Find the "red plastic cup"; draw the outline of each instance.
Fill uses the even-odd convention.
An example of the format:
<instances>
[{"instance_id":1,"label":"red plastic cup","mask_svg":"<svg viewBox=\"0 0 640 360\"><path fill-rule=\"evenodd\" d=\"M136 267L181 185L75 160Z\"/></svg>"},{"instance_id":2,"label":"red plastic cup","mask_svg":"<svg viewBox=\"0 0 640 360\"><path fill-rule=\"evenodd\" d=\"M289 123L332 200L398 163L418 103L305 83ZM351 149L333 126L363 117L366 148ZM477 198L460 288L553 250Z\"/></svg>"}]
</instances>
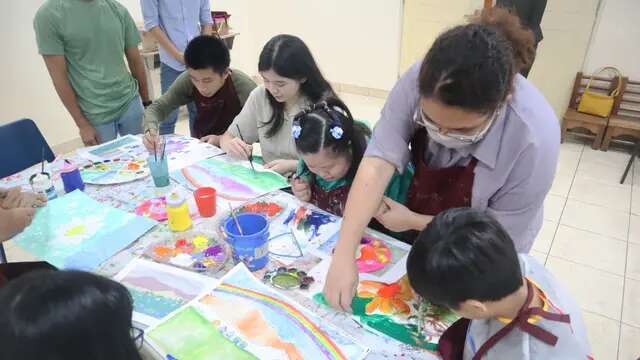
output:
<instances>
[{"instance_id":1,"label":"red plastic cup","mask_svg":"<svg viewBox=\"0 0 640 360\"><path fill-rule=\"evenodd\" d=\"M203 187L197 189L194 193L195 200L200 214L203 217L211 217L215 215L216 211L216 189L209 187Z\"/></svg>"}]
</instances>

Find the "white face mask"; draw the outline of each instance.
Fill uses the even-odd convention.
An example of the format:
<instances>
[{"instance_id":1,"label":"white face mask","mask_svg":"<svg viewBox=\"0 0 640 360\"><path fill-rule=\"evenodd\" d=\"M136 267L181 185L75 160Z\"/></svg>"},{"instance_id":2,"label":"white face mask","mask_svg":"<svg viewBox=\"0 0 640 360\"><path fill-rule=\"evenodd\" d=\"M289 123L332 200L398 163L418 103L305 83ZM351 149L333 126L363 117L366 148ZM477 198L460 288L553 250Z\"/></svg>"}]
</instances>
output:
<instances>
[{"instance_id":1,"label":"white face mask","mask_svg":"<svg viewBox=\"0 0 640 360\"><path fill-rule=\"evenodd\" d=\"M425 117L421 109L418 109L419 114L415 115L421 117L421 121L418 123L426 128L429 138L445 147L453 149L459 149L476 143L483 139L493 123L501 111L496 111L485 127L478 133L472 135L454 134L443 134L437 126L427 119Z\"/></svg>"}]
</instances>

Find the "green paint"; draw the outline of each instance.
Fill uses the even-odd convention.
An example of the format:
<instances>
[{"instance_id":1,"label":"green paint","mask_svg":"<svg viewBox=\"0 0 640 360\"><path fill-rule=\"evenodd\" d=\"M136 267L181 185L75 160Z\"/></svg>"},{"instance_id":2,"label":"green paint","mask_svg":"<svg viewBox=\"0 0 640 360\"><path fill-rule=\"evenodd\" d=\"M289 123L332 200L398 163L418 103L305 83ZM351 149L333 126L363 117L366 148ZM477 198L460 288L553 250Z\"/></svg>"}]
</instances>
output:
<instances>
[{"instance_id":1,"label":"green paint","mask_svg":"<svg viewBox=\"0 0 640 360\"><path fill-rule=\"evenodd\" d=\"M285 289L290 289L294 288L299 287L301 282L299 277L296 275L288 273L281 273L273 276L271 280L274 286Z\"/></svg>"},{"instance_id":2,"label":"green paint","mask_svg":"<svg viewBox=\"0 0 640 360\"><path fill-rule=\"evenodd\" d=\"M278 174L271 171L254 171L250 168L245 167L240 165L211 158L204 161L204 163L209 163L212 168L220 170L230 176L235 180L241 183L246 184L259 189L267 191L288 187L289 185L286 178Z\"/></svg>"},{"instance_id":3,"label":"green paint","mask_svg":"<svg viewBox=\"0 0 640 360\"><path fill-rule=\"evenodd\" d=\"M393 316L388 316L376 314L372 315L367 315L365 309L366 305L373 300L355 296L352 301L352 310L354 315L359 319L361 323L379 332L406 344L416 347L432 351L437 351L437 343L433 343L425 341L417 326L412 324L405 324L394 321ZM325 298L321 292L313 296L314 301L319 304L329 306Z\"/></svg>"},{"instance_id":4,"label":"green paint","mask_svg":"<svg viewBox=\"0 0 640 360\"><path fill-rule=\"evenodd\" d=\"M200 360L215 359L246 360L253 360L258 359L250 353L238 347L224 336L205 318L193 306L188 306L175 314L150 331L147 335L165 354L169 354L178 359Z\"/></svg>"}]
</instances>

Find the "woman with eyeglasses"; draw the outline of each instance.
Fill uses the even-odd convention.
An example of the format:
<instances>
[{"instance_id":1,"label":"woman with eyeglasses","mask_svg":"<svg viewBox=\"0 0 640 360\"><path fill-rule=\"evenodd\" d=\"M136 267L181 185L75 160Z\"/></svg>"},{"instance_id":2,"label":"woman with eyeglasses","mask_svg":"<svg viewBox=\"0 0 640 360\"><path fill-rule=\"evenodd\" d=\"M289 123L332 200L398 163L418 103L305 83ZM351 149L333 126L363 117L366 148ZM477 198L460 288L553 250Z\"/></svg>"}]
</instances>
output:
<instances>
[{"instance_id":1,"label":"woman with eyeglasses","mask_svg":"<svg viewBox=\"0 0 640 360\"><path fill-rule=\"evenodd\" d=\"M91 273L76 271L34 271L9 282L6 286L0 289L0 359L38 360L42 359L53 360L141 360L139 350L142 346L144 332L132 326L132 300L128 291L124 286L114 281Z\"/></svg>"},{"instance_id":2,"label":"woman with eyeglasses","mask_svg":"<svg viewBox=\"0 0 640 360\"><path fill-rule=\"evenodd\" d=\"M539 91L518 72L529 64L535 53L532 33L521 26L519 19L502 8L486 9L470 18L470 23L452 28L438 37L421 63L416 64L406 72L391 91L350 191L339 238L323 292L331 305L348 311L358 278L354 255L365 227L373 216L391 231L420 231L439 213L449 208L471 207L485 210L502 224L514 240L517 251L527 253L543 223L543 203L552 183L558 159L560 134L558 121L551 107ZM385 187L395 170L402 171L410 159L415 163L416 171L405 206L383 197Z\"/></svg>"},{"instance_id":3,"label":"woman with eyeglasses","mask_svg":"<svg viewBox=\"0 0 640 360\"><path fill-rule=\"evenodd\" d=\"M329 82L324 78L307 46L300 38L290 35L278 35L267 42L260 55L258 69L265 83L252 91L243 108L220 140L220 147L235 158L246 159L252 157L253 145L259 142L266 168L271 169L281 174L291 174L296 170L298 157L291 133L292 118L302 110L326 97L336 96Z\"/></svg>"}]
</instances>

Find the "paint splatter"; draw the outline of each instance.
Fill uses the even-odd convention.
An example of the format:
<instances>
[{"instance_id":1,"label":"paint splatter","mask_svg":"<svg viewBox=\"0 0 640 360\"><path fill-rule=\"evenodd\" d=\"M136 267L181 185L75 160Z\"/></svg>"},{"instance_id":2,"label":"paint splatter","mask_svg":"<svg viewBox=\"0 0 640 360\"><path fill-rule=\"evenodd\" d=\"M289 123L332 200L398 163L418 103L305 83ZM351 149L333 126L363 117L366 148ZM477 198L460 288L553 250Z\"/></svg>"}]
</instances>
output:
<instances>
[{"instance_id":1,"label":"paint splatter","mask_svg":"<svg viewBox=\"0 0 640 360\"><path fill-rule=\"evenodd\" d=\"M240 208L237 212L243 213L247 212L258 213L264 214L269 219L276 217L284 211L284 207L278 203L265 201L261 201L254 203L245 205Z\"/></svg>"},{"instance_id":2,"label":"paint splatter","mask_svg":"<svg viewBox=\"0 0 640 360\"><path fill-rule=\"evenodd\" d=\"M320 235L320 228L325 225L335 222L335 220L331 215L312 210L303 206L291 211L290 213L283 223L286 225L290 224L294 226L299 230L301 230L307 233L311 232L310 239L312 239Z\"/></svg>"},{"instance_id":3,"label":"paint splatter","mask_svg":"<svg viewBox=\"0 0 640 360\"><path fill-rule=\"evenodd\" d=\"M382 240L366 237L361 240L361 245L359 246L357 259L356 262L359 272L364 273L368 273L377 271L383 268L392 261L392 253L388 246Z\"/></svg>"}]
</instances>

